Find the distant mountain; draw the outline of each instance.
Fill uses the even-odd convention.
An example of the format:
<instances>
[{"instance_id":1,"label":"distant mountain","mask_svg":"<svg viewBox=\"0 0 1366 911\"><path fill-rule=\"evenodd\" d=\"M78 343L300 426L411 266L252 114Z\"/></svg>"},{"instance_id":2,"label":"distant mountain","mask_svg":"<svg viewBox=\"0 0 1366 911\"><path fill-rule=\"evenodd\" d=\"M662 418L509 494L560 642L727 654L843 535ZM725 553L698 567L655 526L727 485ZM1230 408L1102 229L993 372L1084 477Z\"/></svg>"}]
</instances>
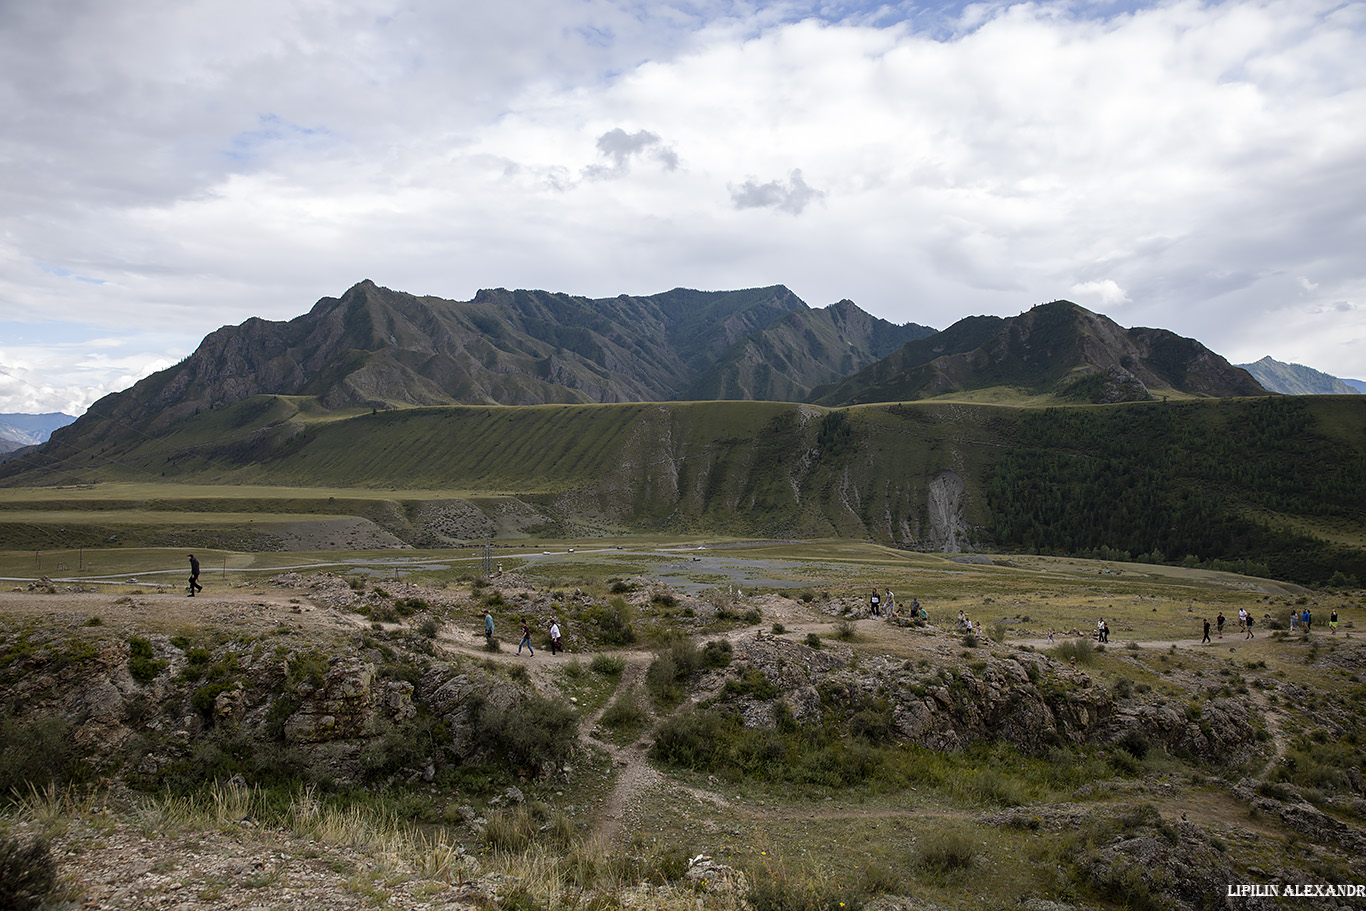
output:
<instances>
[{"instance_id":1,"label":"distant mountain","mask_svg":"<svg viewBox=\"0 0 1366 911\"><path fill-rule=\"evenodd\" d=\"M815 311L784 286L721 292L678 289L651 296L592 299L542 291L485 289L466 303L402 293L363 280L339 298L321 298L308 313L284 323L255 319L211 333L188 359L96 403L63 437L69 444L159 432L188 417L262 394L311 397L326 409L377 408L456 404L530 405L640 402L698 398L803 400L816 384L828 383L876 361L906 341L934 331L914 324L899 326L870 316L848 301Z\"/></svg>"},{"instance_id":2,"label":"distant mountain","mask_svg":"<svg viewBox=\"0 0 1366 911\"><path fill-rule=\"evenodd\" d=\"M1054 301L1012 318L985 316L965 318L937 334L909 342L888 357L835 384L813 390L811 402L829 406L924 399L947 395L1006 389L1023 396L1051 398L1061 402L1111 403L1148 400L1156 396L1211 397L1259 395L1266 392L1248 372L1233 366L1198 342L1161 329L1140 328L1124 329L1111 320L1068 301Z\"/></svg>"},{"instance_id":3,"label":"distant mountain","mask_svg":"<svg viewBox=\"0 0 1366 911\"><path fill-rule=\"evenodd\" d=\"M1357 392L1362 393L1366 393L1366 380L1344 378L1342 381L1353 388Z\"/></svg>"},{"instance_id":4,"label":"distant mountain","mask_svg":"<svg viewBox=\"0 0 1366 911\"><path fill-rule=\"evenodd\" d=\"M1289 395L1356 394L1363 391L1342 380L1304 365L1281 362L1267 356L1256 362L1238 365L1249 372L1269 391Z\"/></svg>"},{"instance_id":5,"label":"distant mountain","mask_svg":"<svg viewBox=\"0 0 1366 911\"><path fill-rule=\"evenodd\" d=\"M0 413L0 451L7 451L26 446L43 443L49 438L52 431L76 421L76 417L62 413L29 414L23 413Z\"/></svg>"}]
</instances>

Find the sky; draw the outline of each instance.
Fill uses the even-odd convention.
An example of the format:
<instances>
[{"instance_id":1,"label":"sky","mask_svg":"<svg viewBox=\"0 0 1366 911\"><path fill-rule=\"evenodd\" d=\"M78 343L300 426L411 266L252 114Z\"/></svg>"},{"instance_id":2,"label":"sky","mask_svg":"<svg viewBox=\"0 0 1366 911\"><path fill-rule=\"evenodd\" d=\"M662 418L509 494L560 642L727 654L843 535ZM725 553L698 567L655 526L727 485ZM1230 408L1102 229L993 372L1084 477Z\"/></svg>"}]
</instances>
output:
<instances>
[{"instance_id":1,"label":"sky","mask_svg":"<svg viewBox=\"0 0 1366 911\"><path fill-rule=\"evenodd\" d=\"M1366 3L1306 0L985 3L689 0L49 0L0 0L0 412L81 412L96 399L189 356L208 332L255 317L288 321L366 278L399 291L467 301L481 288L532 288L600 298L686 288L724 290L784 284L814 308L847 298L883 319L943 328L970 314L1016 315L1041 302L1067 298L1129 326L1160 327L1198 340L1236 364L1270 356L1346 378L1366 378Z\"/></svg>"}]
</instances>

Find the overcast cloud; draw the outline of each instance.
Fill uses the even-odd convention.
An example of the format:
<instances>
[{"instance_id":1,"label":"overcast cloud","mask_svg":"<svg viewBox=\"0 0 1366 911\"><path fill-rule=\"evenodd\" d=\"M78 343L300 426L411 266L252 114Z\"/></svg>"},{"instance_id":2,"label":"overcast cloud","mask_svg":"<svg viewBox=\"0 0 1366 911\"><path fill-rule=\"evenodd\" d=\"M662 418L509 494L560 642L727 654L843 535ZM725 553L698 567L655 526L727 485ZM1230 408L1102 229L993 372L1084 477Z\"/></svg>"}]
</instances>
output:
<instances>
[{"instance_id":1,"label":"overcast cloud","mask_svg":"<svg viewBox=\"0 0 1366 911\"><path fill-rule=\"evenodd\" d=\"M1063 296L1130 326L1159 326L1200 340L1236 363L1272 356L1347 377L1366 378L1366 3L1323 0L915 4L519 0L505 4L453 4L439 0L119 0L48 0L0 4L0 411L80 411L96 398L187 356L209 331L250 318L289 319L366 278L402 291L468 300L480 287L539 288L593 297L785 284L813 307L848 297L878 317L944 327L968 314L1010 315Z\"/></svg>"}]
</instances>

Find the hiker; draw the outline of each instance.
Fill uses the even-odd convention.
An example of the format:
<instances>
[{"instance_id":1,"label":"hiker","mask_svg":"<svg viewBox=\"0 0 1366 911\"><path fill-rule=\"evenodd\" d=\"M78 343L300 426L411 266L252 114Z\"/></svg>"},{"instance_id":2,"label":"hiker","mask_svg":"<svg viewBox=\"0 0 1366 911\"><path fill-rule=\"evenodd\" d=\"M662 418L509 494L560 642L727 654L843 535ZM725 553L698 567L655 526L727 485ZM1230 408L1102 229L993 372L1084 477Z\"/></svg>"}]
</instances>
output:
<instances>
[{"instance_id":1,"label":"hiker","mask_svg":"<svg viewBox=\"0 0 1366 911\"><path fill-rule=\"evenodd\" d=\"M192 553L188 557L190 566L189 589L189 597L194 597L197 591L202 591L203 587L197 582L200 574L200 563Z\"/></svg>"},{"instance_id":2,"label":"hiker","mask_svg":"<svg viewBox=\"0 0 1366 911\"><path fill-rule=\"evenodd\" d=\"M486 610L484 621L486 645L491 645L494 632L494 622L490 612Z\"/></svg>"},{"instance_id":3,"label":"hiker","mask_svg":"<svg viewBox=\"0 0 1366 911\"><path fill-rule=\"evenodd\" d=\"M878 591L874 589L870 598L870 609L873 616L880 616L880 597Z\"/></svg>"},{"instance_id":4,"label":"hiker","mask_svg":"<svg viewBox=\"0 0 1366 911\"><path fill-rule=\"evenodd\" d=\"M550 629L551 654L554 655L557 650L563 651L560 629L556 619L552 618Z\"/></svg>"},{"instance_id":5,"label":"hiker","mask_svg":"<svg viewBox=\"0 0 1366 911\"><path fill-rule=\"evenodd\" d=\"M1222 639L1222 633L1225 623L1225 618L1221 610L1216 618L1217 632L1218 638Z\"/></svg>"},{"instance_id":6,"label":"hiker","mask_svg":"<svg viewBox=\"0 0 1366 911\"><path fill-rule=\"evenodd\" d=\"M534 657L534 649L531 643L531 632L528 624L525 620L522 625L522 637L519 643L518 650L520 656L523 646L527 647L531 657Z\"/></svg>"},{"instance_id":7,"label":"hiker","mask_svg":"<svg viewBox=\"0 0 1366 911\"><path fill-rule=\"evenodd\" d=\"M1203 636L1201 642L1201 644L1211 643L1210 631L1211 625L1208 618L1203 618Z\"/></svg>"},{"instance_id":8,"label":"hiker","mask_svg":"<svg viewBox=\"0 0 1366 911\"><path fill-rule=\"evenodd\" d=\"M1054 630L1050 628L1048 632L1047 641L1050 645L1054 643Z\"/></svg>"},{"instance_id":9,"label":"hiker","mask_svg":"<svg viewBox=\"0 0 1366 911\"><path fill-rule=\"evenodd\" d=\"M893 592L889 589L885 589L885 600L884 602L886 614L890 619L895 613L895 601Z\"/></svg>"},{"instance_id":10,"label":"hiker","mask_svg":"<svg viewBox=\"0 0 1366 911\"><path fill-rule=\"evenodd\" d=\"M1290 630L1293 632L1299 629L1300 618L1300 613L1292 608L1290 615Z\"/></svg>"},{"instance_id":11,"label":"hiker","mask_svg":"<svg viewBox=\"0 0 1366 911\"><path fill-rule=\"evenodd\" d=\"M1335 635L1336 633L1338 621L1338 613L1335 607L1331 612L1329 620L1330 633Z\"/></svg>"},{"instance_id":12,"label":"hiker","mask_svg":"<svg viewBox=\"0 0 1366 911\"><path fill-rule=\"evenodd\" d=\"M1253 631L1254 619L1251 612L1246 612L1245 623L1246 632L1245 639L1255 638Z\"/></svg>"},{"instance_id":13,"label":"hiker","mask_svg":"<svg viewBox=\"0 0 1366 911\"><path fill-rule=\"evenodd\" d=\"M1305 633L1308 634L1312 632L1312 616L1308 606L1304 610L1301 618Z\"/></svg>"}]
</instances>

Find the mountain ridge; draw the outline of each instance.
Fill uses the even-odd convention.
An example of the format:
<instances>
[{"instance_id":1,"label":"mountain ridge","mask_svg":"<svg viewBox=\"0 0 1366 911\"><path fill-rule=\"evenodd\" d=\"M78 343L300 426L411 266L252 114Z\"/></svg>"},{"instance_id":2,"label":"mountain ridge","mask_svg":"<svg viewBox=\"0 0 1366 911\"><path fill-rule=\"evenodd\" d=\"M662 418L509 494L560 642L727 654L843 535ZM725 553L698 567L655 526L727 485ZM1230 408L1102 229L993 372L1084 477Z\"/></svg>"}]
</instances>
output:
<instances>
[{"instance_id":1,"label":"mountain ridge","mask_svg":"<svg viewBox=\"0 0 1366 911\"><path fill-rule=\"evenodd\" d=\"M1237 365L1249 372L1269 391L1289 395L1326 395L1358 394L1362 391L1351 383L1304 365L1279 361L1268 355L1253 363Z\"/></svg>"},{"instance_id":2,"label":"mountain ridge","mask_svg":"<svg viewBox=\"0 0 1366 911\"><path fill-rule=\"evenodd\" d=\"M1100 404L1150 400L1158 396L1199 397L1249 396L1267 392L1248 372L1234 366L1198 342L1163 329L1123 328L1111 319L1061 299L1037 306L1015 317L978 316L965 318L932 336L909 342L895 353L837 383L813 390L812 402L832 406L926 399L1005 386L1030 394L1052 396L1062 400Z\"/></svg>"}]
</instances>

